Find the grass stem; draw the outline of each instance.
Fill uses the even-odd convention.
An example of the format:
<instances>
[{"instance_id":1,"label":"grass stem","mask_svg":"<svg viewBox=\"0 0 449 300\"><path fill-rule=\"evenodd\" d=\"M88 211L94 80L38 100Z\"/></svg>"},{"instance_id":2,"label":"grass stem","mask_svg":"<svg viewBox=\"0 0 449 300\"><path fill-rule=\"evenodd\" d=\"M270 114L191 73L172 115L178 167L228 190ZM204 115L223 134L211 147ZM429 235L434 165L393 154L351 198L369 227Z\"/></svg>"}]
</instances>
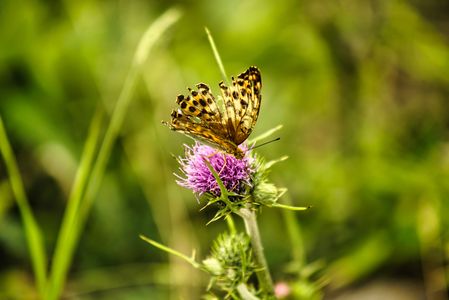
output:
<instances>
[{"instance_id":1,"label":"grass stem","mask_svg":"<svg viewBox=\"0 0 449 300\"><path fill-rule=\"evenodd\" d=\"M179 19L181 13L176 7L168 10L155 21L151 24L143 35L135 52L131 67L121 92L111 115L110 122L107 128L96 159L95 161L89 160L89 167L92 171L83 175L84 179L89 177L89 180L81 180L80 184L74 187L74 192L79 198L79 204L73 205L76 208L67 209L65 219L67 223L63 224L63 230L58 238L58 242L61 246L57 248L54 257L58 260L51 275L51 280L48 285L48 290L46 296L46 300L55 300L59 298L62 290L73 255L75 249L94 200L98 191L114 144L120 132L130 101L131 103L133 93L141 66L144 64L152 47L159 40L163 33ZM95 144L100 138L94 137ZM90 132L89 137L94 136L94 133ZM81 160L87 160L84 156ZM73 213L72 209L77 212Z\"/></svg>"},{"instance_id":2,"label":"grass stem","mask_svg":"<svg viewBox=\"0 0 449 300\"><path fill-rule=\"evenodd\" d=\"M214 55L214 57L217 63L221 73L223 80L226 84L228 87L229 85L228 78L222 61L213 38L208 28L206 26L205 29L208 39Z\"/></svg>"},{"instance_id":3,"label":"grass stem","mask_svg":"<svg viewBox=\"0 0 449 300\"><path fill-rule=\"evenodd\" d=\"M13 152L3 124L2 118L0 116L0 151L4 159L12 190L14 195L24 224L25 234L31 257L33 269L38 290L42 298L45 292L46 280L46 267L47 261L44 243L40 229L35 219L25 192L25 190L15 157Z\"/></svg>"}]
</instances>

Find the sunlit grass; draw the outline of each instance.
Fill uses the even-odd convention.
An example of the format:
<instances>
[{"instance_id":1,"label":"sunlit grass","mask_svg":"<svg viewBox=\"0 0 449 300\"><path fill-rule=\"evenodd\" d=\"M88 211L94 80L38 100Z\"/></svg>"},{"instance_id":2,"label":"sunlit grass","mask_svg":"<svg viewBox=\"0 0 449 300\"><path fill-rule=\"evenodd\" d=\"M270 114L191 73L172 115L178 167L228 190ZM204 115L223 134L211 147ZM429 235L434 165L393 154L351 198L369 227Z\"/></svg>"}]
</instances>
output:
<instances>
[{"instance_id":1,"label":"sunlit grass","mask_svg":"<svg viewBox=\"0 0 449 300\"><path fill-rule=\"evenodd\" d=\"M39 293L43 299L59 299L63 288L76 246L105 172L112 148L120 132L129 104L133 98L133 93L139 73L139 69L145 62L152 47L161 37L163 33L179 19L181 12L177 9L171 9L166 12L150 25L142 37L135 53L130 70L111 116L102 141L101 138L101 131L103 123L103 109L99 107L94 115L89 131L81 161L64 216L53 257L50 275L47 283L46 272L47 261L43 242L39 227L30 208L16 162L1 119L0 120L0 149L5 161L8 171L12 188L22 216L24 224Z\"/></svg>"},{"instance_id":2,"label":"sunlit grass","mask_svg":"<svg viewBox=\"0 0 449 300\"><path fill-rule=\"evenodd\" d=\"M47 262L44 242L42 236L41 230L34 216L30 206L28 200L18 166L7 135L5 129L1 116L0 117L0 151L3 157L9 176L10 182L17 204L19 208L23 223L31 260L38 290L41 296L44 294L46 283L46 266Z\"/></svg>"},{"instance_id":3,"label":"sunlit grass","mask_svg":"<svg viewBox=\"0 0 449 300\"><path fill-rule=\"evenodd\" d=\"M92 158L94 153L95 145L99 143L99 134L101 115L99 112L94 118L86 146L86 151L83 157L80 172L80 179L74 187L72 200L74 203L67 212L64 218L64 225L58 238L58 246L55 252L55 264L50 277L46 299L57 299L61 292L76 244L82 231L104 174L109 157L113 146L117 138L126 115L127 109L133 97L133 92L139 72L139 69L146 60L151 48L154 44L169 27L175 23L180 16L180 12L176 9L172 9L163 14L159 19L149 26L140 41L135 54L130 70L111 116L104 138L99 149L98 155L94 161ZM92 170L90 175L88 170ZM89 180L85 179L89 176Z\"/></svg>"},{"instance_id":4,"label":"sunlit grass","mask_svg":"<svg viewBox=\"0 0 449 300\"><path fill-rule=\"evenodd\" d=\"M46 299L56 299L61 292L69 268L71 263L73 254L79 237L79 233L83 227L80 210L84 204L82 201L86 191L86 187L92 179L91 175L95 157L100 139L101 128L104 114L102 109L98 108L92 120L85 146L72 190L70 195L61 226L55 249L51 271L46 293Z\"/></svg>"}]
</instances>

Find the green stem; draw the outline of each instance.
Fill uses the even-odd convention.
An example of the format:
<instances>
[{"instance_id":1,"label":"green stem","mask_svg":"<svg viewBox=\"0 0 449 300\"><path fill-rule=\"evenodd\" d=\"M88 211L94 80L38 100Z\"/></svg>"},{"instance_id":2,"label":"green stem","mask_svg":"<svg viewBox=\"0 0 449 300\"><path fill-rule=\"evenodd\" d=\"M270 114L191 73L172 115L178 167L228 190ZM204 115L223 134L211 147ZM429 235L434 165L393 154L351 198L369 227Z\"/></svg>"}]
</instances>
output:
<instances>
[{"instance_id":1,"label":"green stem","mask_svg":"<svg viewBox=\"0 0 449 300\"><path fill-rule=\"evenodd\" d=\"M176 256L184 260L190 264L195 268L200 269L201 265L195 261L194 257L189 257L175 250L157 242L149 238L142 235L138 236L146 242L159 249L168 253Z\"/></svg>"},{"instance_id":2,"label":"green stem","mask_svg":"<svg viewBox=\"0 0 449 300\"><path fill-rule=\"evenodd\" d=\"M283 215L286 228L286 232L289 238L291 243L292 255L294 260L298 266L298 275L300 275L302 269L306 262L306 259L304 246L303 237L300 224L295 217L297 215L293 212L288 210L282 210ZM290 207L291 201L290 197L288 196L283 199L288 205L286 206Z\"/></svg>"},{"instance_id":3,"label":"green stem","mask_svg":"<svg viewBox=\"0 0 449 300\"><path fill-rule=\"evenodd\" d=\"M259 135L254 138L250 139L248 139L248 144L250 145L256 143L261 140L263 140L267 138L273 134L281 129L282 129L283 125L281 124Z\"/></svg>"},{"instance_id":4,"label":"green stem","mask_svg":"<svg viewBox=\"0 0 449 300\"><path fill-rule=\"evenodd\" d=\"M99 149L97 158L91 167L92 168L89 175L89 182L85 181L80 189L80 204L76 214L76 219L69 221L64 231L66 235L63 241L66 246L58 248L63 252L55 254L55 257L60 257L60 266L57 271L53 271L46 294L46 300L54 300L59 299L73 256L76 247L93 203L100 186L110 154L121 129L129 105L132 99L134 88L137 82L139 72L145 61L150 50L166 30L174 24L179 18L181 13L176 7L168 10L149 26L147 30L142 37L136 50L130 70L128 74L121 92L111 115L110 122L106 130L104 138Z\"/></svg>"},{"instance_id":5,"label":"green stem","mask_svg":"<svg viewBox=\"0 0 449 300\"><path fill-rule=\"evenodd\" d=\"M46 263L47 261L44 244L40 229L35 219L27 198L16 160L7 136L2 119L0 116L0 152L4 158L6 169L8 173L11 186L13 192L24 224L25 235L28 245L32 262L33 269L40 296L43 298L46 282Z\"/></svg>"},{"instance_id":6,"label":"green stem","mask_svg":"<svg viewBox=\"0 0 449 300\"><path fill-rule=\"evenodd\" d=\"M90 177L92 167L101 131L101 126L103 119L103 110L98 106L91 123L87 139L84 148L81 160L69 198L60 229L53 258L51 271L48 282L46 299L56 299L62 290L66 275L71 262L71 258L76 242L75 228L79 221L79 211L82 204L82 200L86 186Z\"/></svg>"},{"instance_id":7,"label":"green stem","mask_svg":"<svg viewBox=\"0 0 449 300\"><path fill-rule=\"evenodd\" d=\"M269 272L268 265L264 253L258 226L257 224L255 212L247 208L241 208L238 213L244 220L246 230L251 240L252 249L253 251L257 266L260 268L256 273L259 283L261 290L265 292L269 296L274 295L274 291L273 284L271 276Z\"/></svg>"},{"instance_id":8,"label":"green stem","mask_svg":"<svg viewBox=\"0 0 449 300\"><path fill-rule=\"evenodd\" d=\"M227 86L228 85L229 86L228 78L223 64L220 56L216 46L213 38L208 28L206 27L205 26L205 30L208 37L209 42L211 46L215 59L218 65L223 79Z\"/></svg>"},{"instance_id":9,"label":"green stem","mask_svg":"<svg viewBox=\"0 0 449 300\"><path fill-rule=\"evenodd\" d=\"M232 214L230 214L226 216L225 219L227 223L229 231L232 235L235 235L237 233L234 221L233 222Z\"/></svg>"},{"instance_id":10,"label":"green stem","mask_svg":"<svg viewBox=\"0 0 449 300\"><path fill-rule=\"evenodd\" d=\"M299 222L295 218L295 214L291 211L283 210L282 212L284 217L284 221L286 225L287 229L287 233L290 239L292 247L292 255L294 260L297 264L299 273L300 273L305 263L305 255L304 244L302 239L302 235L301 228Z\"/></svg>"},{"instance_id":11,"label":"green stem","mask_svg":"<svg viewBox=\"0 0 449 300\"><path fill-rule=\"evenodd\" d=\"M292 211L300 211L307 210L311 207L301 207L288 205L277 203L275 203L270 206L271 207L275 207L284 209Z\"/></svg>"}]
</instances>

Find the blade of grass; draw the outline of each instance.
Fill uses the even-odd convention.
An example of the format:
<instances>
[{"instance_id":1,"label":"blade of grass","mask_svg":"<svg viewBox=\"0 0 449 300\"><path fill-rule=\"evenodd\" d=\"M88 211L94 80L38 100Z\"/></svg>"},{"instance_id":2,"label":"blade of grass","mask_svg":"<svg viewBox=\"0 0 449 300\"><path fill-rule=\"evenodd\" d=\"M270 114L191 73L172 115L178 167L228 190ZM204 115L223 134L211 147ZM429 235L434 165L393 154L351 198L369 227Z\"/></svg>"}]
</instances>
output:
<instances>
[{"instance_id":1,"label":"blade of grass","mask_svg":"<svg viewBox=\"0 0 449 300\"><path fill-rule=\"evenodd\" d=\"M43 297L46 283L46 265L47 261L44 244L41 233L41 231L35 219L27 198L16 160L10 145L3 123L1 116L0 119L0 150L5 162L6 168L8 173L11 186L13 192L24 224L25 234L31 257L34 274L40 296Z\"/></svg>"},{"instance_id":2,"label":"blade of grass","mask_svg":"<svg viewBox=\"0 0 449 300\"><path fill-rule=\"evenodd\" d=\"M141 66L145 61L151 48L167 29L179 19L181 12L175 8L171 8L162 15L153 23L149 27L141 39L137 48L132 65L122 90L112 114L110 122L108 127L92 172L92 177L89 183L82 208L80 212L81 226L87 216L94 198L99 188L105 169L108 160L113 146L119 134L129 104L132 99L132 95L137 80L137 76Z\"/></svg>"},{"instance_id":3,"label":"blade of grass","mask_svg":"<svg viewBox=\"0 0 449 300\"><path fill-rule=\"evenodd\" d=\"M131 100L139 71L146 59L151 48L167 29L179 19L181 13L177 8L172 8L167 11L151 24L141 39L135 53L131 67L114 109L96 160L93 166L91 175L82 198L79 209L73 222L68 224L67 235L61 242L67 244L58 251L62 252L54 255L62 258L59 262L58 270L51 278L46 299L51 300L59 299L73 255L74 250L76 246L81 233L104 174L107 162L109 158L113 146L118 136L126 114L127 108Z\"/></svg>"},{"instance_id":4,"label":"blade of grass","mask_svg":"<svg viewBox=\"0 0 449 300\"><path fill-rule=\"evenodd\" d=\"M259 141L267 138L273 134L281 129L282 129L283 125L279 125L265 132L260 135L255 137L256 138L250 139L248 140L248 144L253 144L258 142Z\"/></svg>"},{"instance_id":5,"label":"blade of grass","mask_svg":"<svg viewBox=\"0 0 449 300\"><path fill-rule=\"evenodd\" d=\"M132 99L132 94L135 86L138 73L140 67L145 61L150 49L166 30L178 20L180 16L180 11L176 9L170 9L158 18L147 30L141 39L135 54L132 66L126 79L125 83L112 114L111 119L98 155L93 172L93 180L89 181L89 186L86 197L86 202L84 206L84 215L89 209L91 200L97 191L113 146L119 134L129 104Z\"/></svg>"},{"instance_id":6,"label":"blade of grass","mask_svg":"<svg viewBox=\"0 0 449 300\"><path fill-rule=\"evenodd\" d=\"M206 27L205 26L205 30L211 47L214 55L214 57L218 65L223 79L227 86L228 85L229 86L228 78L223 64L220 56L213 38L208 28Z\"/></svg>"},{"instance_id":7,"label":"blade of grass","mask_svg":"<svg viewBox=\"0 0 449 300\"><path fill-rule=\"evenodd\" d=\"M282 210L283 217L286 228L286 232L291 244L291 254L295 262L298 266L298 270L302 270L306 262L306 259L304 245L302 232L300 224L295 217L295 213L291 211L286 210ZM289 197L285 197L288 199L284 201L286 201L290 204L291 201Z\"/></svg>"},{"instance_id":8,"label":"blade of grass","mask_svg":"<svg viewBox=\"0 0 449 300\"><path fill-rule=\"evenodd\" d=\"M101 129L101 125L103 120L104 114L102 109L98 107L91 123L81 159L80 165L77 172L72 190L67 205L58 237L54 254L51 272L48 284L47 299L50 299L61 290L64 282L66 272L71 261L69 258L73 245L71 242L77 220L82 198L84 194L86 185L90 176L96 151L98 147Z\"/></svg>"}]
</instances>

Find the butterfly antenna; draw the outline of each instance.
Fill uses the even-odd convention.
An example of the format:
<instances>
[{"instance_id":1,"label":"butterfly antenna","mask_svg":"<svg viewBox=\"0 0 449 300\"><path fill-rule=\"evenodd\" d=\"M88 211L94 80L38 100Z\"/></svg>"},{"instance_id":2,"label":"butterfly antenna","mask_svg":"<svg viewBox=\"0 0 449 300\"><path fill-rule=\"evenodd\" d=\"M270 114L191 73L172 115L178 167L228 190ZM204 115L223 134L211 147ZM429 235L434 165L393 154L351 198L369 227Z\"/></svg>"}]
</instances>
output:
<instances>
[{"instance_id":1,"label":"butterfly antenna","mask_svg":"<svg viewBox=\"0 0 449 300\"><path fill-rule=\"evenodd\" d=\"M249 151L260 147L276 141L280 140L280 137L278 137L274 139L263 143L258 145L256 145L252 147L249 149L247 150Z\"/></svg>"}]
</instances>

